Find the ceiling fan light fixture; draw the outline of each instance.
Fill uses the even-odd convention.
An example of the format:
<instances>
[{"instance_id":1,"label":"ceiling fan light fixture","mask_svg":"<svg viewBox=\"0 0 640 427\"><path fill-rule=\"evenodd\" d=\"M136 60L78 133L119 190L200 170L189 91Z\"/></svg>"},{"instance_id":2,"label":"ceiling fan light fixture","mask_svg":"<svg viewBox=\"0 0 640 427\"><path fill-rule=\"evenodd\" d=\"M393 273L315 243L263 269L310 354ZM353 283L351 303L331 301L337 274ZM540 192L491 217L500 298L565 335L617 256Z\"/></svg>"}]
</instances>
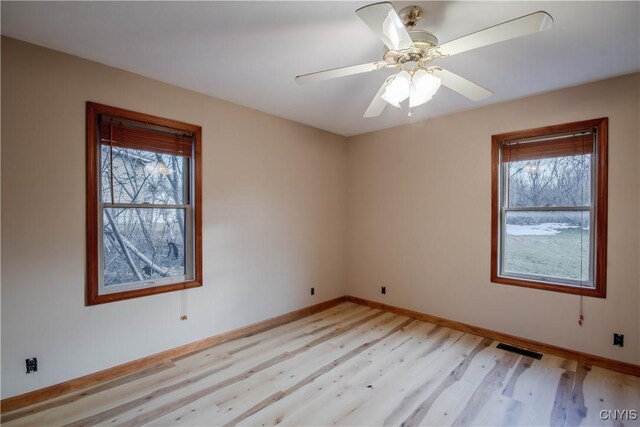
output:
<instances>
[{"instance_id":1,"label":"ceiling fan light fixture","mask_svg":"<svg viewBox=\"0 0 640 427\"><path fill-rule=\"evenodd\" d=\"M428 94L422 93L418 90L414 84L412 84L410 90L409 104L409 108L413 108L421 105L431 100L432 96Z\"/></svg>"},{"instance_id":2,"label":"ceiling fan light fixture","mask_svg":"<svg viewBox=\"0 0 640 427\"><path fill-rule=\"evenodd\" d=\"M419 70L413 75L410 90L410 108L416 107L430 101L441 85L441 81L439 78L424 70Z\"/></svg>"},{"instance_id":3,"label":"ceiling fan light fixture","mask_svg":"<svg viewBox=\"0 0 640 427\"><path fill-rule=\"evenodd\" d=\"M396 75L394 79L386 88L381 97L387 102L397 108L400 108L400 103L410 96L411 76L407 71L402 71Z\"/></svg>"},{"instance_id":4,"label":"ceiling fan light fixture","mask_svg":"<svg viewBox=\"0 0 640 427\"><path fill-rule=\"evenodd\" d=\"M389 68L401 70L398 74L387 77L362 117L378 117L388 103L400 109L400 103L409 98L409 117L411 108L427 103L435 95L441 84L473 101L482 100L492 95L491 91L454 73L437 66L427 66L434 60L543 31L550 29L554 20L547 12L539 11L477 31L441 44L436 36L429 31L415 28L415 23L424 15L420 6L409 6L402 9L399 16L390 2L384 1L361 7L355 13L385 45L382 61L331 69L297 76L295 80L301 84L319 81Z\"/></svg>"}]
</instances>

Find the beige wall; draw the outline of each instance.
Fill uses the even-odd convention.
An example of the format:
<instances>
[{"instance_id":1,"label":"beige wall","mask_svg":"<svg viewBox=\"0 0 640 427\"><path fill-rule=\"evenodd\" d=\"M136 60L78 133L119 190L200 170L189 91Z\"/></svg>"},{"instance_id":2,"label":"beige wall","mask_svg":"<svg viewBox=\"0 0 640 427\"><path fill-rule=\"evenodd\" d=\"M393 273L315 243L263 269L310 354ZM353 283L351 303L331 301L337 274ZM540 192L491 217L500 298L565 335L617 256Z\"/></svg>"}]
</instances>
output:
<instances>
[{"instance_id":1,"label":"beige wall","mask_svg":"<svg viewBox=\"0 0 640 427\"><path fill-rule=\"evenodd\" d=\"M639 233L640 133L640 75L635 74L510 102L351 138L348 147L348 293L354 295L593 354L640 364L640 254ZM610 130L608 268L607 299L584 298L585 323L581 328L577 323L580 301L578 296L490 283L490 141L493 134L601 117L609 117ZM625 348L612 347L612 332L625 333ZM387 285L387 296L380 295L380 285Z\"/></svg>"},{"instance_id":2,"label":"beige wall","mask_svg":"<svg viewBox=\"0 0 640 427\"><path fill-rule=\"evenodd\" d=\"M346 139L338 136L109 67L6 38L2 39L2 252L2 398L50 385L236 328L345 294ZM84 306L85 248L85 171L84 152L85 104L88 100L201 125L203 130L203 221L204 287L187 291L189 321L179 321L182 295L178 292L90 307ZM39 373L24 374L24 359L34 355L39 359ZM309 296L311 286L316 287L316 296Z\"/></svg>"},{"instance_id":3,"label":"beige wall","mask_svg":"<svg viewBox=\"0 0 640 427\"><path fill-rule=\"evenodd\" d=\"M8 397L86 374L348 293L594 354L640 364L640 92L640 75L626 76L348 139L109 67L14 40L2 38L2 213L2 397ZM203 222L205 287L187 291L189 321L179 322L181 296L178 292L91 307L84 306L84 104L88 100L198 124L203 127ZM577 324L579 298L574 296L489 283L490 199L490 138L491 134L603 116L610 117L609 287L607 300L584 298L586 321L581 329ZM38 374L24 375L24 358L36 355L41 365ZM611 346L612 331L625 333L625 348ZM380 296L379 286L387 285L388 295ZM317 296L308 295L313 285Z\"/></svg>"}]
</instances>

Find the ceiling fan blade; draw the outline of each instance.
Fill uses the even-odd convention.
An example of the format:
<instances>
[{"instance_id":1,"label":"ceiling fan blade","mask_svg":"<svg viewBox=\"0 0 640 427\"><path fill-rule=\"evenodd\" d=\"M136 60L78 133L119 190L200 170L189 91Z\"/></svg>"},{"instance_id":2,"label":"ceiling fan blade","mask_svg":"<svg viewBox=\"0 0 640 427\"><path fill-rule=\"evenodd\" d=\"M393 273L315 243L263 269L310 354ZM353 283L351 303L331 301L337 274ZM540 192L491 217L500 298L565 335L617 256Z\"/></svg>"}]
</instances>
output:
<instances>
[{"instance_id":1,"label":"ceiling fan blade","mask_svg":"<svg viewBox=\"0 0 640 427\"><path fill-rule=\"evenodd\" d=\"M493 95L493 92L454 73L443 69L439 67L430 67L428 70L435 76L441 79L442 84L452 90L474 101L479 101Z\"/></svg>"},{"instance_id":2,"label":"ceiling fan blade","mask_svg":"<svg viewBox=\"0 0 640 427\"><path fill-rule=\"evenodd\" d=\"M376 117L380 115L384 110L387 104L387 102L381 97L384 92L386 88L391 82L394 79L395 75L391 75L393 76L388 77L382 85L371 102L364 114L363 117L367 118Z\"/></svg>"},{"instance_id":3,"label":"ceiling fan blade","mask_svg":"<svg viewBox=\"0 0 640 427\"><path fill-rule=\"evenodd\" d=\"M297 76L294 80L299 84L303 84L321 81L356 74L378 70L386 66L386 62L382 61L377 61L370 63L362 64L344 67L327 70L308 74Z\"/></svg>"},{"instance_id":4,"label":"ceiling fan blade","mask_svg":"<svg viewBox=\"0 0 640 427\"><path fill-rule=\"evenodd\" d=\"M492 44L530 34L547 30L551 28L553 24L553 18L547 13L543 11L532 13L476 32L445 43L438 47L438 51L444 55L453 55Z\"/></svg>"},{"instance_id":5,"label":"ceiling fan blade","mask_svg":"<svg viewBox=\"0 0 640 427\"><path fill-rule=\"evenodd\" d=\"M408 49L414 44L410 36L391 3L385 2L369 5L356 10L357 16L376 34L389 49L396 50Z\"/></svg>"}]
</instances>

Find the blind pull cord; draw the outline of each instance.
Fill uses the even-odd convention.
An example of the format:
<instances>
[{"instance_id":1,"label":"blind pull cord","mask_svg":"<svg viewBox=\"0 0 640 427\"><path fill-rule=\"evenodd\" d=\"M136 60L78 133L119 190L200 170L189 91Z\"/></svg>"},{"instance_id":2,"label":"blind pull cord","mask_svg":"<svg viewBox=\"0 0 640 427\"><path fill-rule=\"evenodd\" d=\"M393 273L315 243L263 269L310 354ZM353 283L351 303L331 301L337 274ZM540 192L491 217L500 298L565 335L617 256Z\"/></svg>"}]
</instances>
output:
<instances>
[{"instance_id":1,"label":"blind pull cord","mask_svg":"<svg viewBox=\"0 0 640 427\"><path fill-rule=\"evenodd\" d=\"M583 210L580 214L579 233L580 231L580 279L579 312L578 322L579 326L582 326L584 322L584 304L583 306L584 299L583 290L584 286L583 267L583 238L584 234L583 229L584 218L583 217L584 213ZM584 160L585 151L585 145L586 133L583 133L581 146L582 150L582 154L581 159ZM581 201L583 206L585 205L584 194L584 185L581 185ZM592 224L589 225L592 227Z\"/></svg>"},{"instance_id":2,"label":"blind pull cord","mask_svg":"<svg viewBox=\"0 0 640 427\"><path fill-rule=\"evenodd\" d=\"M114 178L113 169L114 171L113 164L113 124L111 124L110 127L109 145L110 165L110 185L111 203L113 206L114 202Z\"/></svg>"},{"instance_id":3,"label":"blind pull cord","mask_svg":"<svg viewBox=\"0 0 640 427\"><path fill-rule=\"evenodd\" d=\"M177 130L176 132L171 128L168 129L175 134L176 140L176 150L179 154L180 155L185 155L185 149L181 140L180 135ZM192 139L193 141L193 136Z\"/></svg>"},{"instance_id":4,"label":"blind pull cord","mask_svg":"<svg viewBox=\"0 0 640 427\"><path fill-rule=\"evenodd\" d=\"M180 320L184 321L188 320L187 311L187 298L186 289L181 290L181 313Z\"/></svg>"}]
</instances>

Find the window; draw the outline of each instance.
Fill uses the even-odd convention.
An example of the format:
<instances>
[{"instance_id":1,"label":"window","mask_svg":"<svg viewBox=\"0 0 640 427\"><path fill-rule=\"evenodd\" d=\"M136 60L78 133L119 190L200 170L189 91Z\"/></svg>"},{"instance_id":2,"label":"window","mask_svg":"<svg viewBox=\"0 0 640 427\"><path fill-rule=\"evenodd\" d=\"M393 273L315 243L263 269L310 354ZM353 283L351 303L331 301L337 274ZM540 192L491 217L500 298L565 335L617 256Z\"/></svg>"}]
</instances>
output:
<instances>
[{"instance_id":1,"label":"window","mask_svg":"<svg viewBox=\"0 0 640 427\"><path fill-rule=\"evenodd\" d=\"M607 178L607 143L608 119L597 119L492 136L492 237L491 282L522 286L604 298L606 294Z\"/></svg>"},{"instance_id":2,"label":"window","mask_svg":"<svg viewBox=\"0 0 640 427\"><path fill-rule=\"evenodd\" d=\"M201 127L89 102L86 109L87 155L87 301L89 305L202 286L202 265L200 163Z\"/></svg>"}]
</instances>

